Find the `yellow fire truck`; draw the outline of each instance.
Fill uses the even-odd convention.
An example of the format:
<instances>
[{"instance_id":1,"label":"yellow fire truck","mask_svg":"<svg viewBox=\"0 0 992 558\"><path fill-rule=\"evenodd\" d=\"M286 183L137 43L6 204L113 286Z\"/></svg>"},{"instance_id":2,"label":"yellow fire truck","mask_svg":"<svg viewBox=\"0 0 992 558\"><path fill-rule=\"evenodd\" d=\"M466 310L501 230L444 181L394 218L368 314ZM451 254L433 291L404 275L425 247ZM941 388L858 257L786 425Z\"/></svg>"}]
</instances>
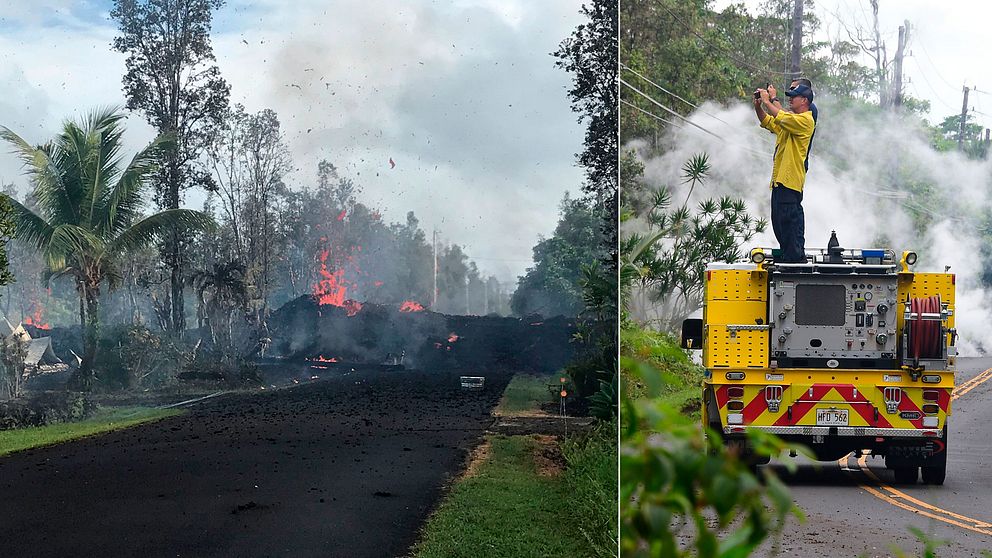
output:
<instances>
[{"instance_id":1,"label":"yellow fire truck","mask_svg":"<svg viewBox=\"0 0 992 558\"><path fill-rule=\"evenodd\" d=\"M955 275L950 273L917 273L911 270L918 255L905 251L900 259L889 249L841 249L833 235L827 249L807 251L806 263L775 263L776 250L755 248L748 263L708 265L706 272L703 317L683 322L682 346L701 350L705 370L702 421L729 446L734 446L755 464L757 458L749 453L746 431L759 430L808 446L819 460L836 460L851 452L882 455L899 483L916 483L921 471L924 483L942 485L946 472L947 420L951 413L956 333L954 326Z\"/></svg>"}]
</instances>

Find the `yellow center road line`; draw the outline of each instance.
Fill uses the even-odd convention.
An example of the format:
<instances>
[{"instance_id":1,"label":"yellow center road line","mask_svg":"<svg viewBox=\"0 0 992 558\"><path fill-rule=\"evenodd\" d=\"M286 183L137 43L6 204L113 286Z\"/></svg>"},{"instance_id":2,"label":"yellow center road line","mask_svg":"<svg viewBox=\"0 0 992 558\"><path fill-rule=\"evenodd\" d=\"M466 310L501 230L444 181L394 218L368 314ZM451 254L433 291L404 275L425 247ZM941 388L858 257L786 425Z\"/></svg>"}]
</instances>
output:
<instances>
[{"instance_id":1,"label":"yellow center road line","mask_svg":"<svg viewBox=\"0 0 992 558\"><path fill-rule=\"evenodd\" d=\"M992 536L992 523L978 520L946 510L922 501L883 483L867 465L865 456L861 456L857 461L859 469L853 469L848 466L848 459L851 454L838 460L838 464L844 472L853 477L855 472L860 471L875 482L877 486L859 482L858 486L877 498L885 502L910 512L978 533Z\"/></svg>"},{"instance_id":2,"label":"yellow center road line","mask_svg":"<svg viewBox=\"0 0 992 558\"><path fill-rule=\"evenodd\" d=\"M882 482L867 464L864 454L857 459L858 469L849 468L849 457L853 454L849 454L837 461L842 471L855 479L854 473L861 472L873 482L874 486L858 481L858 486L877 498L902 509L952 525L978 533L992 536L992 523L971 518L933 505L913 497ZM991 367L953 389L951 399L956 400L992 378L992 369Z\"/></svg>"},{"instance_id":3,"label":"yellow center road line","mask_svg":"<svg viewBox=\"0 0 992 558\"><path fill-rule=\"evenodd\" d=\"M992 368L989 368L981 373L958 386L953 390L951 399L954 400L966 394L991 378L992 378Z\"/></svg>"},{"instance_id":4,"label":"yellow center road line","mask_svg":"<svg viewBox=\"0 0 992 558\"><path fill-rule=\"evenodd\" d=\"M863 472L877 482L878 486L891 494L893 498L899 498L913 504L969 523L976 527L983 528L988 528L992 527L992 523L985 522L952 512L919 500L893 487L884 484L870 469L866 462L866 456L863 456L858 459L858 465Z\"/></svg>"}]
</instances>

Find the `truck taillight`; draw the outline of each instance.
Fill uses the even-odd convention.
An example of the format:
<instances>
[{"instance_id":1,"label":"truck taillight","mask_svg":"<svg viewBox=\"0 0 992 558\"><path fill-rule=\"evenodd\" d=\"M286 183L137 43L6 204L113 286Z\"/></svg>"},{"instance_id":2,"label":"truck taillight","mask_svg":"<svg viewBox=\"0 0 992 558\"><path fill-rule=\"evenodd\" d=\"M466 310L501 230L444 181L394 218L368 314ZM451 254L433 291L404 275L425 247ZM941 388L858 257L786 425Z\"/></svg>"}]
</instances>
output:
<instances>
[{"instance_id":1,"label":"truck taillight","mask_svg":"<svg viewBox=\"0 0 992 558\"><path fill-rule=\"evenodd\" d=\"M922 397L924 401L931 402L937 402L939 399L939 392L936 390L923 390Z\"/></svg>"},{"instance_id":2,"label":"truck taillight","mask_svg":"<svg viewBox=\"0 0 992 558\"><path fill-rule=\"evenodd\" d=\"M730 400L727 405L728 410L733 411L739 411L743 410L744 406L743 401L739 400Z\"/></svg>"},{"instance_id":3,"label":"truck taillight","mask_svg":"<svg viewBox=\"0 0 992 558\"><path fill-rule=\"evenodd\" d=\"M732 386L728 388L727 392L729 398L734 399L739 399L743 398L744 394L744 386Z\"/></svg>"},{"instance_id":4,"label":"truck taillight","mask_svg":"<svg viewBox=\"0 0 992 558\"><path fill-rule=\"evenodd\" d=\"M929 404L923 404L922 409L923 413L930 415L937 414L939 411L939 405L931 403Z\"/></svg>"}]
</instances>

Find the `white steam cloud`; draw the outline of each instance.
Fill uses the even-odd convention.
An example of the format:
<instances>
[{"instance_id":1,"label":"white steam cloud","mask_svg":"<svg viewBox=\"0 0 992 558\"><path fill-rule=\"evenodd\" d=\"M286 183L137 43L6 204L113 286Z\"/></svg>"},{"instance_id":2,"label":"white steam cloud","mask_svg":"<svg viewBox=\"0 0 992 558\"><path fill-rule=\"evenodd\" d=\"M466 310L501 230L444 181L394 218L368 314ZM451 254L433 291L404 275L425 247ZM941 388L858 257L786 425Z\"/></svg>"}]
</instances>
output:
<instances>
[{"instance_id":1,"label":"white steam cloud","mask_svg":"<svg viewBox=\"0 0 992 558\"><path fill-rule=\"evenodd\" d=\"M824 95L817 98L819 116L804 192L807 249L825 247L833 229L844 248L891 248L897 251L915 250L920 256L916 271L943 271L947 265L956 276L956 326L959 332L959 353L972 356L992 349L992 330L985 321L992 308L992 301L980 282L986 259L980 230L989 206L992 162L971 160L955 152L943 153L932 150L925 132L913 117L879 113ZM690 186L681 183L681 166L694 154L704 152L710 155L711 172L704 184L693 189L690 206L704 199L727 195L744 199L752 216L770 218L769 184L775 136L760 128L751 104L736 103L726 107L708 102L688 117L689 121L711 132L713 136L692 125L670 126L662 140L661 156L649 153L644 142L633 142L624 148L636 150L645 167L644 182L652 191L667 185L674 203L682 204ZM752 240L752 245L774 247L778 245L770 228ZM923 237L915 231L918 221L926 224ZM640 224L625 225L632 231Z\"/></svg>"}]
</instances>

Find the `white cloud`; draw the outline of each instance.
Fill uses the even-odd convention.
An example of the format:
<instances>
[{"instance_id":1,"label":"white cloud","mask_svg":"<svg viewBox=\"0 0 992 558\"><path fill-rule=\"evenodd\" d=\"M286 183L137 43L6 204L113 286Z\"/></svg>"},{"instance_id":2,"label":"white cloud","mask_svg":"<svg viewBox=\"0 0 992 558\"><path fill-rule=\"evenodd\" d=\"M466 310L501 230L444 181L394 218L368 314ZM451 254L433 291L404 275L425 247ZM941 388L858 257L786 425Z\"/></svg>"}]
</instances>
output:
<instances>
[{"instance_id":1,"label":"white cloud","mask_svg":"<svg viewBox=\"0 0 992 558\"><path fill-rule=\"evenodd\" d=\"M410 209L416 212L426 230L436 226L444 235L466 246L484 271L499 272L502 280L512 280L524 271L539 234L550 235L556 225L558 203L566 190L578 191L583 177L573 158L582 146L583 131L569 107L566 92L570 77L556 67L550 54L581 20L578 0L534 3L487 0L455 0L444 3L343 0L333 3L322 1L230 0L215 18L212 42L222 74L232 86L232 102L242 102L250 112L270 108L279 113L298 171L289 178L291 183L313 182L317 161L326 157L363 186L366 196L380 205L387 220L403 220ZM117 29L96 6L65 0L41 0L59 16L47 19L34 17L26 1L4 10L5 22L19 21L18 29L0 26L0 52L12 53L0 59L0 87L9 99L39 99L30 111L0 100L0 122L38 142L52 137L63 119L99 106L125 103L120 89L125 57L109 48ZM139 149L154 133L138 116L128 122L130 149ZM19 166L13 157L0 154L0 176L10 177ZM388 158L396 160L397 168L389 170Z\"/></svg>"}]
</instances>

